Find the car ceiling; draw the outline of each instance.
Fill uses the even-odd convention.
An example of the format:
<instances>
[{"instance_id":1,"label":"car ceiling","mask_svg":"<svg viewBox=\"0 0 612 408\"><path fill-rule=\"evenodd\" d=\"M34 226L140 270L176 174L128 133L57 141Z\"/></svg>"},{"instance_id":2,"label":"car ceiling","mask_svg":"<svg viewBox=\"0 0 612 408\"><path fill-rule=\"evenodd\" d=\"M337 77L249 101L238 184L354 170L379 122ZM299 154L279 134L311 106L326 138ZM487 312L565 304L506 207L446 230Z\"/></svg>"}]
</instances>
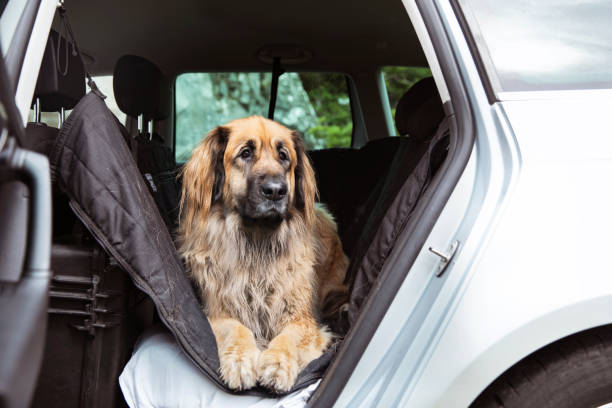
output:
<instances>
[{"instance_id":1,"label":"car ceiling","mask_svg":"<svg viewBox=\"0 0 612 408\"><path fill-rule=\"evenodd\" d=\"M270 0L257 1L183 0L176 1L66 0L65 4L74 33L80 46L93 60L89 67L93 74L111 74L117 58L125 54L140 55L153 61L170 77L182 72L226 70L269 70L270 66L258 60L257 53L262 46L291 44L303 46L311 51L313 56L309 62L295 67L304 70L310 69L340 71L358 75L384 65L426 66L426 61L405 9L400 0L359 0L347 1L313 0L305 2Z\"/></svg>"}]
</instances>

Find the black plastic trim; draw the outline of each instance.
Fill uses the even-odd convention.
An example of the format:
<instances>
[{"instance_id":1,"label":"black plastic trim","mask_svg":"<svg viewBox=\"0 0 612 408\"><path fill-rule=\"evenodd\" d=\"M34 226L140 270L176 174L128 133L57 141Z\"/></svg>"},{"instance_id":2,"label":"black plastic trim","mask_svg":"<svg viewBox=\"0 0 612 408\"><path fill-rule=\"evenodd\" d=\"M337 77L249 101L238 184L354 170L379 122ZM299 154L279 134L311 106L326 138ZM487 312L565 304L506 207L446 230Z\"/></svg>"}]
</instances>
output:
<instances>
[{"instance_id":1,"label":"black plastic trim","mask_svg":"<svg viewBox=\"0 0 612 408\"><path fill-rule=\"evenodd\" d=\"M493 76L499 81L494 67L490 57L487 51L481 52L471 27L477 27L476 23L468 24L468 20L472 21L472 18L467 18L463 5L462 7L458 0L450 0L450 3L455 13L473 58L482 83L486 93L488 100L490 104L497 102L496 91L491 76Z\"/></svg>"},{"instance_id":2,"label":"black plastic trim","mask_svg":"<svg viewBox=\"0 0 612 408\"><path fill-rule=\"evenodd\" d=\"M22 69L25 56L41 1L42 0L29 0L25 6L14 34L6 54L5 59L10 82L10 86L13 93L15 92Z\"/></svg>"},{"instance_id":3,"label":"black plastic trim","mask_svg":"<svg viewBox=\"0 0 612 408\"><path fill-rule=\"evenodd\" d=\"M334 404L364 352L406 276L458 181L468 161L473 148L475 133L473 114L453 50L434 2L418 0L416 1L430 36L444 76L451 98L451 104L454 113L451 117L451 143L448 156L415 210L415 214L404 230L390 258L384 268L380 278L369 297L358 320L349 332L318 388L309 402L309 406L320 407L328 407Z\"/></svg>"},{"instance_id":4,"label":"black plastic trim","mask_svg":"<svg viewBox=\"0 0 612 408\"><path fill-rule=\"evenodd\" d=\"M350 148L360 148L368 142L367 128L366 128L358 93L353 78L350 76L345 74L346 81L350 104L352 125L352 130Z\"/></svg>"}]
</instances>

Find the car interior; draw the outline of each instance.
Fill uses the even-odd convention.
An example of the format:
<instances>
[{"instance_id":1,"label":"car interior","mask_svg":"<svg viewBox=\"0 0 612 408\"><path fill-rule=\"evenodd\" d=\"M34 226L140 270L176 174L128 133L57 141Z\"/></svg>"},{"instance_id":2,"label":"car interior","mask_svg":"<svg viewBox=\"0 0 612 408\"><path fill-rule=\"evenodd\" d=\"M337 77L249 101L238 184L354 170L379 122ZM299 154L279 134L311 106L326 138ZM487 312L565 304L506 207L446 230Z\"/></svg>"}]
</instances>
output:
<instances>
[{"instance_id":1,"label":"car interior","mask_svg":"<svg viewBox=\"0 0 612 408\"><path fill-rule=\"evenodd\" d=\"M344 250L350 261L346 282L351 292L341 313L324 321L339 335L332 349L298 381L298 390L333 372L331 363L349 338L360 335L354 328L365 307L372 303L372 291L401 233L414 214L414 209L447 156L452 135L448 117L432 76L415 79L392 101L383 74L385 67L427 67L427 62L402 2L357 0L349 3L315 1L301 4L276 1L223 3L218 1L86 2L66 0L55 18L40 69L25 138L27 148L51 157L59 157L58 136L77 126L69 120L89 92L105 98L107 106L116 105L115 118L102 125L116 127L139 172L135 177L151 197L170 238L177 230L181 167L185 157L176 153L182 142L181 108L180 86L199 96L194 80L181 86L180 82L191 74L224 74L217 78L233 78L230 73L246 73L235 81L252 80L246 74L265 75L261 83L263 102L245 95L214 93L199 104L194 114L213 118L196 129L203 139L209 125L222 116L205 111L219 109L210 99L243 99L244 112L273 117L277 120L303 132L302 116L291 119L291 91L306 84L307 73L338 73L349 100L342 102L350 113L350 138L343 146L312 142L309 156L316 174L320 200L335 217ZM211 375L203 366L215 366L197 358L204 353L217 353L214 347L196 353L184 345L176 325L162 310L165 301L147 291L152 276L142 282L129 255L110 253L99 232L90 226L98 221L87 211L95 204L78 201L78 194L70 191L68 176L78 170L62 168L61 162L51 160L53 188L53 228L52 271L45 349L32 403L35 407L102 407L126 405L117 380L136 347L138 337L152 326L168 326L184 350L206 375ZM116 201L131 200L129 189L117 194ZM106 157L99 151L93 153L104 169ZM251 392L269 396L263 388ZM321 123L316 121L303 119L307 125ZM110 75L112 86L103 83ZM25 349L15 355L22 359Z\"/></svg>"}]
</instances>

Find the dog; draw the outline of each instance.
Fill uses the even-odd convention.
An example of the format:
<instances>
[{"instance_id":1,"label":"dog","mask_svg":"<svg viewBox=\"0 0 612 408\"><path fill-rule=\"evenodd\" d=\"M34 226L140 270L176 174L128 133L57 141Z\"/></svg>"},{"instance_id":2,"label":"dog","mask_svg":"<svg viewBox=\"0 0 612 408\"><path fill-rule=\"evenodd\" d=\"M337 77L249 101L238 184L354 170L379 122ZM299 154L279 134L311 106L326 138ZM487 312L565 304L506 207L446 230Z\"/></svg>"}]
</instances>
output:
<instances>
[{"instance_id":1,"label":"dog","mask_svg":"<svg viewBox=\"0 0 612 408\"><path fill-rule=\"evenodd\" d=\"M324 208L315 203L317 192L315 175L306 153L303 141L299 134L274 121L257 116L232 121L211 131L194 151L183 170L183 183L180 209L179 248L191 276L201 293L204 309L217 341L221 378L232 390L245 390L259 384L277 393L287 392L292 388L301 369L324 352L333 336L326 327L317 322L317 316L328 311L320 311L326 299L347 293L344 281L348 261L343 251L334 220Z\"/></svg>"}]
</instances>

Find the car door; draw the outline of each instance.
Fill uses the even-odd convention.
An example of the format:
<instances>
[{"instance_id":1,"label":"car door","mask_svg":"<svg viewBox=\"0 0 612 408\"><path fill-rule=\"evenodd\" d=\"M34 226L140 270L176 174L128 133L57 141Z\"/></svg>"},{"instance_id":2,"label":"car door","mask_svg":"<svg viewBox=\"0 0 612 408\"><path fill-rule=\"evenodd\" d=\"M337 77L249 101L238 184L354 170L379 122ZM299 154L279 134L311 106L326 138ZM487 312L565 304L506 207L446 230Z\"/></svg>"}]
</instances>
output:
<instances>
[{"instance_id":1,"label":"car door","mask_svg":"<svg viewBox=\"0 0 612 408\"><path fill-rule=\"evenodd\" d=\"M0 53L0 407L28 407L34 391L42 357L45 340L50 273L51 225L51 189L49 163L45 156L29 151L24 146L24 129L22 116L15 102L17 84L21 72L29 68L23 64L29 36L24 37L20 33L24 25L33 28L37 6L31 18L25 18L37 2L27 2L20 15L10 4L3 8L2 22L5 23L5 13L9 11L20 17L7 52Z\"/></svg>"}]
</instances>

